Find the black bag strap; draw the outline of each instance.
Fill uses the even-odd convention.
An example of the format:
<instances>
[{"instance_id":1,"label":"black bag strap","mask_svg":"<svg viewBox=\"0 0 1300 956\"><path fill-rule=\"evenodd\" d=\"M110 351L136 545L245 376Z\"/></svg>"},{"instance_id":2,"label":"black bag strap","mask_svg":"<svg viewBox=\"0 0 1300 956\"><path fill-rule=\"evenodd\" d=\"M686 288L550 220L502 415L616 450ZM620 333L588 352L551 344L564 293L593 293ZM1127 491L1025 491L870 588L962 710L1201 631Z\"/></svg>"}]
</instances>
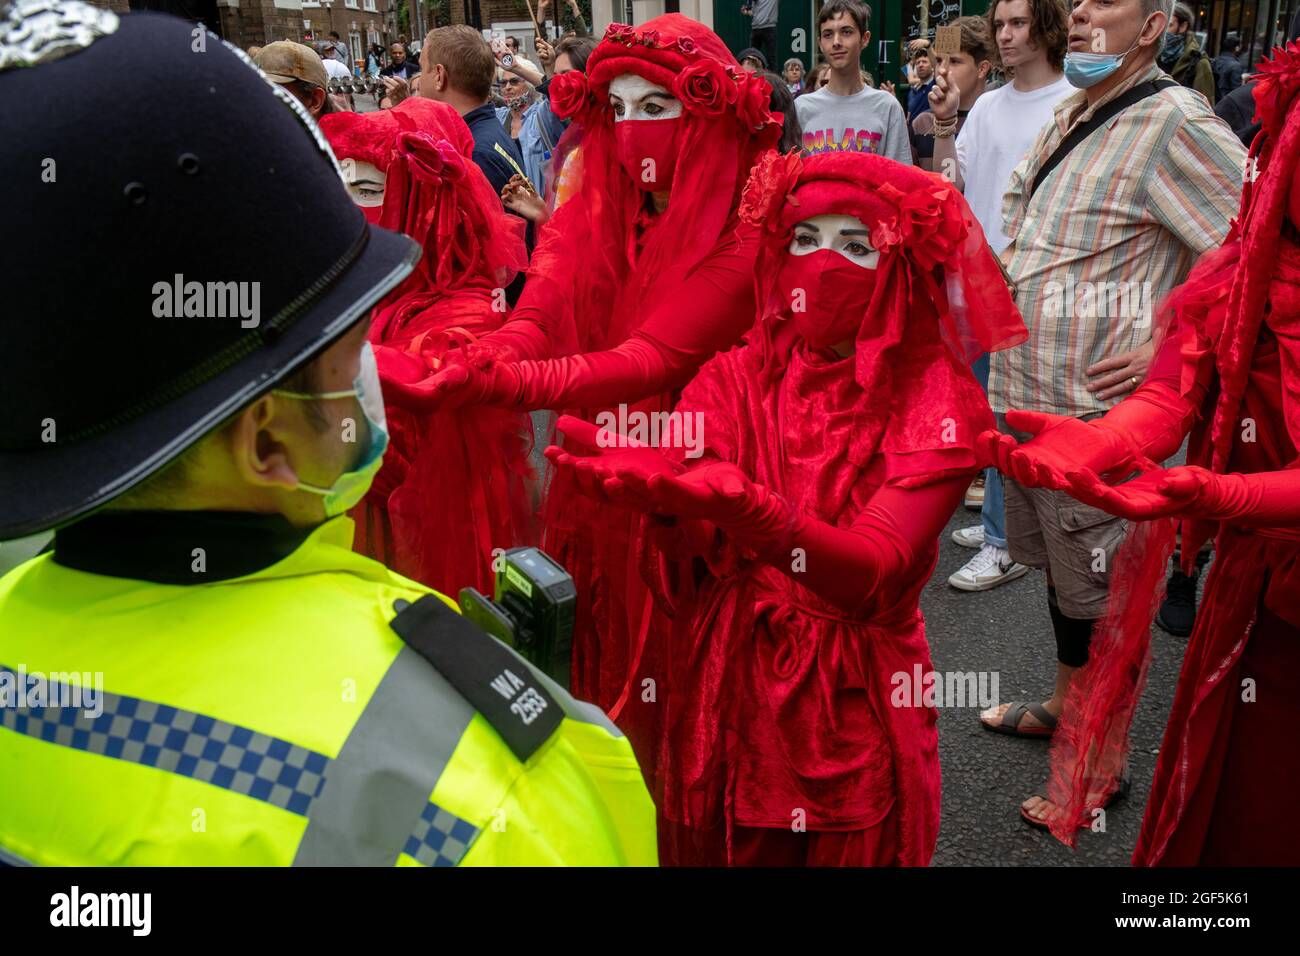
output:
<instances>
[{"instance_id":1,"label":"black bag strap","mask_svg":"<svg viewBox=\"0 0 1300 956\"><path fill-rule=\"evenodd\" d=\"M1112 118L1130 106L1162 90L1181 85L1169 78L1163 77L1136 85L1125 93L1103 105L1089 120L1075 127L1058 145L1050 157L1041 165L1029 187L1028 198L1032 197L1037 188L1073 149Z\"/></svg>"}]
</instances>

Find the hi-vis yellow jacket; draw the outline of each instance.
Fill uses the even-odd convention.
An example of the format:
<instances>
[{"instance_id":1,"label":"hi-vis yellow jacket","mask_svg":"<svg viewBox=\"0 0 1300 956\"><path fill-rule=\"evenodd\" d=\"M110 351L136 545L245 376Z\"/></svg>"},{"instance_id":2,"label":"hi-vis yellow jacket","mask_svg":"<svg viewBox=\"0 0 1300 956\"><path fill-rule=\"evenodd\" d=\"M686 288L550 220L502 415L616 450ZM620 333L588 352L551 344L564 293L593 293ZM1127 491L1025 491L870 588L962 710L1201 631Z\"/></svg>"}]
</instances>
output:
<instances>
[{"instance_id":1,"label":"hi-vis yellow jacket","mask_svg":"<svg viewBox=\"0 0 1300 956\"><path fill-rule=\"evenodd\" d=\"M446 609L452 602L350 550L353 523L343 516L317 527L292 553L262 571L187 587L73 570L42 554L0 579L0 863L44 865L653 865L656 861L654 811L629 745L599 709L574 699L508 649Z\"/></svg>"}]
</instances>

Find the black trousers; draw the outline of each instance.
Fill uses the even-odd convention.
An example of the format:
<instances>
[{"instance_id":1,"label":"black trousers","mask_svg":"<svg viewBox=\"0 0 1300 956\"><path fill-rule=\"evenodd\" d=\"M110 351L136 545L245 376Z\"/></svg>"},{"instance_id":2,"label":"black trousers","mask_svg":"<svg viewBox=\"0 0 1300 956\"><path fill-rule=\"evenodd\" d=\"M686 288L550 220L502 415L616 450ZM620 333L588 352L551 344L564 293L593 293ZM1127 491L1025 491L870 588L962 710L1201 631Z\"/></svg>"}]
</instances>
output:
<instances>
[{"instance_id":1,"label":"black trousers","mask_svg":"<svg viewBox=\"0 0 1300 956\"><path fill-rule=\"evenodd\" d=\"M768 69L773 72L781 74L781 64L777 62L776 26L751 29L751 46L761 51L767 59Z\"/></svg>"}]
</instances>

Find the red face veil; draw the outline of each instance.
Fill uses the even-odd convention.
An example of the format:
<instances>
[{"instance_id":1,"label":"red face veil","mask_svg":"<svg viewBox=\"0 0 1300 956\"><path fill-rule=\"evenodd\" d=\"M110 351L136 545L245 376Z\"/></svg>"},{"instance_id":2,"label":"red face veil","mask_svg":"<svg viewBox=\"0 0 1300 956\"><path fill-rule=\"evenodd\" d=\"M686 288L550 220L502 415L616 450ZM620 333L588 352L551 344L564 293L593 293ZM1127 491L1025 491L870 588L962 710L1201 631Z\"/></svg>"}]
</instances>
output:
<instances>
[{"instance_id":1,"label":"red face veil","mask_svg":"<svg viewBox=\"0 0 1300 956\"><path fill-rule=\"evenodd\" d=\"M418 270L385 301L418 291L445 292L468 286L501 287L528 265L521 219L506 215L496 194L472 161L473 140L465 123L451 106L414 96L392 109L368 113L334 113L321 117L320 127L339 159L354 159L372 164L387 175L382 206L362 208L368 219L386 228L405 233L420 242L425 252Z\"/></svg>"},{"instance_id":2,"label":"red face veil","mask_svg":"<svg viewBox=\"0 0 1300 956\"><path fill-rule=\"evenodd\" d=\"M558 115L574 120L557 150L561 153L580 140L581 178L571 199L560 208L552 222L557 229L564 220L565 239L537 252L530 271L549 276L565 276L580 350L604 349L625 339L642 317L646 302L702 261L716 246L734 218L742 187L756 159L779 140L781 119L768 110L771 92L766 82L742 70L723 42L703 24L678 14L666 14L635 28L613 23L588 60L586 73L570 70L551 79L551 104ZM616 121L609 100L609 83L625 74L634 74L670 91L683 105L682 115L674 119ZM669 191L668 206L653 228L638 234L648 223L646 191ZM687 169L694 156L707 163L707 175ZM646 180L647 159L653 159L653 174Z\"/></svg>"},{"instance_id":3,"label":"red face veil","mask_svg":"<svg viewBox=\"0 0 1300 956\"><path fill-rule=\"evenodd\" d=\"M931 440L944 432L941 422L957 410L984 402L968 366L976 356L1023 342L1028 334L980 229L963 198L944 178L873 154L843 153L770 155L756 165L745 191L739 215L764 230L765 237L755 272L757 297L763 314L755 333L761 342L767 374L780 375L800 339L815 349L853 340L855 378L862 391L853 458L866 461L891 415L906 417L918 450L944 450ZM796 224L821 215L851 216L868 228L870 246L880 254L874 270L860 268L829 249L806 255L793 255L789 249ZM793 308L792 291L799 287L807 296L805 315Z\"/></svg>"}]
</instances>

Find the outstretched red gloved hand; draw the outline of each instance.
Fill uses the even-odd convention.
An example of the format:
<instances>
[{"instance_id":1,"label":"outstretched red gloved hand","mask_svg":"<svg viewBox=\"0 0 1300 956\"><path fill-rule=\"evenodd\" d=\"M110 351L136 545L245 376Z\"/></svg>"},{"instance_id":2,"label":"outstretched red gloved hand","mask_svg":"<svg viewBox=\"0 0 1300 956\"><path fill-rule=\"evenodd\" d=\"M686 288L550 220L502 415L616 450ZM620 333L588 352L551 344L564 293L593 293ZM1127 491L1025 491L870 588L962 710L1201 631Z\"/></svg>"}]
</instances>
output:
<instances>
[{"instance_id":1,"label":"outstretched red gloved hand","mask_svg":"<svg viewBox=\"0 0 1300 956\"><path fill-rule=\"evenodd\" d=\"M763 486L752 481L734 464L711 460L684 471L650 447L607 449L594 458L580 458L553 446L546 453L559 466L572 472L585 494L649 513L710 522L766 563L852 616L868 616L909 580L907 573L918 555L929 551L964 491L969 475L919 489L882 487L850 527L841 529L806 515ZM566 416L557 424L562 433L594 447L600 440L596 426Z\"/></svg>"},{"instance_id":2,"label":"outstretched red gloved hand","mask_svg":"<svg viewBox=\"0 0 1300 956\"><path fill-rule=\"evenodd\" d=\"M1069 490L1069 472L1088 471L1120 479L1150 460L1161 461L1176 452L1193 419L1193 404L1164 382L1148 382L1102 417L1087 421L1067 416L1013 409L1006 412L1007 425L1016 430L1036 436L1021 446L1013 437L989 430L979 436L978 447L993 467L1025 486Z\"/></svg>"},{"instance_id":3,"label":"outstretched red gloved hand","mask_svg":"<svg viewBox=\"0 0 1300 956\"><path fill-rule=\"evenodd\" d=\"M1010 435L991 430L982 433L978 440L991 465L1024 486L1063 489L1068 486L1068 472L1084 468L1101 474L1132 469L1134 454L1120 435L1103 424L1104 419L1085 421L1074 417L1013 409L1006 413L1007 424L1012 428L1036 437L1022 445Z\"/></svg>"},{"instance_id":4,"label":"outstretched red gloved hand","mask_svg":"<svg viewBox=\"0 0 1300 956\"><path fill-rule=\"evenodd\" d=\"M589 456L574 454L572 450L553 445L545 449L545 455L561 471L571 475L582 493L604 503L615 504L637 511L653 511L651 498L636 494L655 475L676 475L681 468L654 448L597 426L575 416L563 415L557 420L557 429L573 442L595 450L596 454Z\"/></svg>"},{"instance_id":5,"label":"outstretched red gloved hand","mask_svg":"<svg viewBox=\"0 0 1300 956\"><path fill-rule=\"evenodd\" d=\"M461 349L451 349L439 357L439 368L432 370L425 356L381 345L373 347L385 397L393 405L419 412L429 412L466 406L509 404L509 398L518 391L518 379L511 372L512 365L487 358L475 361Z\"/></svg>"},{"instance_id":6,"label":"outstretched red gloved hand","mask_svg":"<svg viewBox=\"0 0 1300 956\"><path fill-rule=\"evenodd\" d=\"M1121 485L1108 485L1094 472L1085 469L1070 473L1068 492L1079 500L1130 520L1148 520L1172 515L1218 521L1231 520L1258 526L1300 524L1300 471L1292 470L1246 474L1218 474L1197 466L1180 466L1170 469L1155 469Z\"/></svg>"}]
</instances>

